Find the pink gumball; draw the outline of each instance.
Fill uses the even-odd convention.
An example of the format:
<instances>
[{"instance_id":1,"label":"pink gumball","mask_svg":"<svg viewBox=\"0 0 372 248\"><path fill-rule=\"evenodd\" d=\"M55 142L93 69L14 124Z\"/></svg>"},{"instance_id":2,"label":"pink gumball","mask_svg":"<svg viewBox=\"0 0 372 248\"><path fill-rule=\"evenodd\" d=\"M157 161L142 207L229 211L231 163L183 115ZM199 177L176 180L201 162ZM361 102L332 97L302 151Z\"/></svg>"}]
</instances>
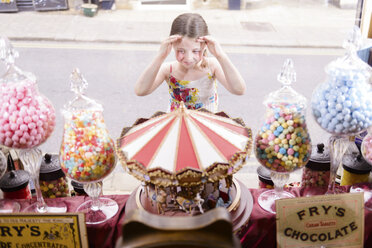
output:
<instances>
[{"instance_id":1,"label":"pink gumball","mask_svg":"<svg viewBox=\"0 0 372 248\"><path fill-rule=\"evenodd\" d=\"M33 122L37 123L37 122L39 119L38 115L32 115L32 118Z\"/></svg>"},{"instance_id":2,"label":"pink gumball","mask_svg":"<svg viewBox=\"0 0 372 248\"><path fill-rule=\"evenodd\" d=\"M25 116L23 120L25 124L27 124L31 122L32 120L32 118L31 117L27 115L28 116Z\"/></svg>"},{"instance_id":3,"label":"pink gumball","mask_svg":"<svg viewBox=\"0 0 372 248\"><path fill-rule=\"evenodd\" d=\"M5 124L4 126L3 124L4 131L10 131L10 125L9 124Z\"/></svg>"},{"instance_id":4,"label":"pink gumball","mask_svg":"<svg viewBox=\"0 0 372 248\"><path fill-rule=\"evenodd\" d=\"M9 131L6 131L5 134L5 136L11 138L13 136L13 132Z\"/></svg>"},{"instance_id":5,"label":"pink gumball","mask_svg":"<svg viewBox=\"0 0 372 248\"><path fill-rule=\"evenodd\" d=\"M16 130L15 133L15 135L20 136L20 137L23 136L23 131L21 130Z\"/></svg>"},{"instance_id":6,"label":"pink gumball","mask_svg":"<svg viewBox=\"0 0 372 248\"><path fill-rule=\"evenodd\" d=\"M7 137L5 140L4 145L10 147L12 146L13 142L11 138Z\"/></svg>"},{"instance_id":7,"label":"pink gumball","mask_svg":"<svg viewBox=\"0 0 372 248\"><path fill-rule=\"evenodd\" d=\"M293 155L294 154L294 150L291 148L290 147L287 151L288 155Z\"/></svg>"},{"instance_id":8,"label":"pink gumball","mask_svg":"<svg viewBox=\"0 0 372 248\"><path fill-rule=\"evenodd\" d=\"M18 125L16 123L12 123L11 125L10 123L10 128L13 132L14 131L18 129Z\"/></svg>"},{"instance_id":9,"label":"pink gumball","mask_svg":"<svg viewBox=\"0 0 372 248\"><path fill-rule=\"evenodd\" d=\"M22 92L18 92L16 96L17 99L20 100L24 98L25 97L23 93Z\"/></svg>"},{"instance_id":10,"label":"pink gumball","mask_svg":"<svg viewBox=\"0 0 372 248\"><path fill-rule=\"evenodd\" d=\"M16 109L17 111L17 106L13 104L12 103L9 107L9 112L11 113L15 111Z\"/></svg>"},{"instance_id":11,"label":"pink gumball","mask_svg":"<svg viewBox=\"0 0 372 248\"><path fill-rule=\"evenodd\" d=\"M31 136L36 136L37 134L37 129L32 129L30 133Z\"/></svg>"},{"instance_id":12,"label":"pink gumball","mask_svg":"<svg viewBox=\"0 0 372 248\"><path fill-rule=\"evenodd\" d=\"M23 118L19 117L18 117L16 121L17 124L20 125L24 123L23 120Z\"/></svg>"},{"instance_id":13,"label":"pink gumball","mask_svg":"<svg viewBox=\"0 0 372 248\"><path fill-rule=\"evenodd\" d=\"M28 132L24 132L23 136L21 137L27 140L31 139L30 138L30 136Z\"/></svg>"},{"instance_id":14,"label":"pink gumball","mask_svg":"<svg viewBox=\"0 0 372 248\"><path fill-rule=\"evenodd\" d=\"M27 143L26 139L22 138L20 138L19 142L22 146L23 145Z\"/></svg>"},{"instance_id":15,"label":"pink gumball","mask_svg":"<svg viewBox=\"0 0 372 248\"><path fill-rule=\"evenodd\" d=\"M10 99L10 103L13 105L17 105L18 101L19 100L15 97L13 97Z\"/></svg>"},{"instance_id":16,"label":"pink gumball","mask_svg":"<svg viewBox=\"0 0 372 248\"><path fill-rule=\"evenodd\" d=\"M36 124L34 122L30 122L29 124L28 122L28 126L29 130L31 130L35 128L36 128Z\"/></svg>"},{"instance_id":17,"label":"pink gumball","mask_svg":"<svg viewBox=\"0 0 372 248\"><path fill-rule=\"evenodd\" d=\"M26 124L22 124L21 126L20 124L20 130L24 131L24 132L28 131L28 126Z\"/></svg>"},{"instance_id":18,"label":"pink gumball","mask_svg":"<svg viewBox=\"0 0 372 248\"><path fill-rule=\"evenodd\" d=\"M13 135L12 138L13 142L14 142L18 143L19 141L19 137L17 135Z\"/></svg>"}]
</instances>

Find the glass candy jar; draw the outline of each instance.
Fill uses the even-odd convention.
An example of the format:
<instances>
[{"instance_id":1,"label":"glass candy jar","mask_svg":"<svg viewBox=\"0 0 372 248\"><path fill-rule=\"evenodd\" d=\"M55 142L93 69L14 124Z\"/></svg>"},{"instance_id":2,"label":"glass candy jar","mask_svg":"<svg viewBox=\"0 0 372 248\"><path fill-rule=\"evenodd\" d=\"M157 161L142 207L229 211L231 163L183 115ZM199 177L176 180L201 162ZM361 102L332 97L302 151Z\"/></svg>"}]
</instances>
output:
<instances>
[{"instance_id":1,"label":"glass candy jar","mask_svg":"<svg viewBox=\"0 0 372 248\"><path fill-rule=\"evenodd\" d=\"M328 64L325 70L328 76L325 82L320 84L313 92L312 101L312 111L316 121L323 129L330 133L338 135L350 135L358 133L372 125L372 92L370 84L368 82L370 75L368 65L361 60L357 54L361 41L361 35L359 29L355 27L349 39L345 41L344 46L347 50L344 56L335 60Z\"/></svg>"},{"instance_id":2,"label":"glass candy jar","mask_svg":"<svg viewBox=\"0 0 372 248\"><path fill-rule=\"evenodd\" d=\"M363 183L368 182L371 169L371 165L366 162L360 154L348 154L343 157L342 161L343 169L344 169L343 174L341 180L341 186L348 185L353 185L359 183Z\"/></svg>"},{"instance_id":3,"label":"glass candy jar","mask_svg":"<svg viewBox=\"0 0 372 248\"><path fill-rule=\"evenodd\" d=\"M72 179L82 183L87 182L96 182L101 180L109 174L113 170L116 161L113 141L110 137L103 118L103 106L82 94L87 86L86 81L81 76L79 71L75 70L72 75L71 89L75 94L75 98L65 105L62 111L64 119L64 130L62 143L60 151L61 164L62 168L66 175Z\"/></svg>"},{"instance_id":4,"label":"glass candy jar","mask_svg":"<svg viewBox=\"0 0 372 248\"><path fill-rule=\"evenodd\" d=\"M12 170L8 172L1 178L0 183L0 187L4 194L4 199L31 199L31 193L29 188L29 184L30 176L28 172L23 170Z\"/></svg>"},{"instance_id":5,"label":"glass candy jar","mask_svg":"<svg viewBox=\"0 0 372 248\"><path fill-rule=\"evenodd\" d=\"M53 155L46 153L43 158L41 162L40 173L39 179L41 191L44 198L52 198L65 197L69 195L69 189L67 180L65 175L61 168L59 161L59 156L56 154Z\"/></svg>"},{"instance_id":6,"label":"glass candy jar","mask_svg":"<svg viewBox=\"0 0 372 248\"><path fill-rule=\"evenodd\" d=\"M306 107L306 98L295 91L291 86L295 79L296 75L293 66L292 60L288 59L284 64L281 72L278 76L278 80L283 85L280 89L270 93L265 99L264 102L266 109L265 121L255 138L255 153L256 157L260 163L271 171L271 179L274 183L275 190L268 190L261 194L258 199L259 205L264 209L275 214L275 200L282 198L294 197L293 195L283 190L284 185L289 178L289 173L304 167L310 158L311 150L311 143L305 119Z\"/></svg>"},{"instance_id":7,"label":"glass candy jar","mask_svg":"<svg viewBox=\"0 0 372 248\"><path fill-rule=\"evenodd\" d=\"M313 150L309 161L306 165L303 171L302 178L302 187L327 187L329 183L330 173L330 158L329 149L325 148L324 144L319 144L313 147Z\"/></svg>"},{"instance_id":8,"label":"glass candy jar","mask_svg":"<svg viewBox=\"0 0 372 248\"><path fill-rule=\"evenodd\" d=\"M77 68L71 73L71 90L75 93L75 97L65 105L62 111L64 119L64 130L62 142L60 150L60 160L62 169L69 178L83 184L85 192L91 197L91 201L86 201L78 207L77 211L86 213L86 220L87 224L96 224L104 222L114 216L118 210L118 206L116 202L108 198L99 197L102 189L102 184L98 182L102 180L114 169L116 162L114 143L110 137L103 118L103 106L92 99L85 96L84 92L87 87L87 83Z\"/></svg>"},{"instance_id":9,"label":"glass candy jar","mask_svg":"<svg viewBox=\"0 0 372 248\"><path fill-rule=\"evenodd\" d=\"M289 61L287 71L278 76L282 84L280 89L271 93L265 98L264 103L266 107L266 120L255 139L255 153L258 160L262 165L273 171L284 173L288 173L300 168L304 167L309 159L311 152L311 148L310 139L305 120L306 104L306 98L295 91L290 85L296 78L292 67L293 62Z\"/></svg>"},{"instance_id":10,"label":"glass candy jar","mask_svg":"<svg viewBox=\"0 0 372 248\"><path fill-rule=\"evenodd\" d=\"M55 111L51 103L46 97L39 93L35 76L29 72L24 72L14 65L14 61L18 54L14 49L7 38L0 37L0 60L6 64L6 73L0 79L0 144L12 148L33 148L43 143L51 134L55 126Z\"/></svg>"},{"instance_id":11,"label":"glass candy jar","mask_svg":"<svg viewBox=\"0 0 372 248\"><path fill-rule=\"evenodd\" d=\"M372 123L372 91L369 82L370 74L368 65L358 57L357 52L362 41L360 29L356 25L343 45L346 50L345 55L333 61L326 66L325 70L327 74L326 81L318 85L313 92L311 101L312 111L315 121L326 131L331 134L328 147L330 148L331 158L330 180L328 189L328 193L339 193L335 185L337 172L342 161L343 156L349 146L350 141L348 136L353 136L368 128Z\"/></svg>"}]
</instances>

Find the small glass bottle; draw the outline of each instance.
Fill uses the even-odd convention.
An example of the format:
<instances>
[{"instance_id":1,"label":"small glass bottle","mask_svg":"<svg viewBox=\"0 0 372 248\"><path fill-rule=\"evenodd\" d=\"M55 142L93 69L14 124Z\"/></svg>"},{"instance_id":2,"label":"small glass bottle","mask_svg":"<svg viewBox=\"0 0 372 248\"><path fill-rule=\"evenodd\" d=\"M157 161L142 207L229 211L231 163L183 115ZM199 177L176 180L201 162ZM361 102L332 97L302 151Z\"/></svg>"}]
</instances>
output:
<instances>
[{"instance_id":1,"label":"small glass bottle","mask_svg":"<svg viewBox=\"0 0 372 248\"><path fill-rule=\"evenodd\" d=\"M23 170L12 170L9 172L5 173L5 174L0 180L0 187L4 194L4 199L30 199L32 198L30 190L28 185L30 178L30 176L28 172Z\"/></svg>"},{"instance_id":2,"label":"small glass bottle","mask_svg":"<svg viewBox=\"0 0 372 248\"><path fill-rule=\"evenodd\" d=\"M328 148L325 147L323 143L315 145L314 147L309 161L306 165L303 171L302 178L302 187L327 187L329 183L330 175L330 156Z\"/></svg>"},{"instance_id":3,"label":"small glass bottle","mask_svg":"<svg viewBox=\"0 0 372 248\"><path fill-rule=\"evenodd\" d=\"M347 154L349 155L344 155L342 162L343 162L343 173L341 181L341 186L348 185L353 185L357 183L363 183L368 182L369 176L370 175L371 167L363 158L360 154Z\"/></svg>"},{"instance_id":4,"label":"small glass bottle","mask_svg":"<svg viewBox=\"0 0 372 248\"><path fill-rule=\"evenodd\" d=\"M274 184L272 180L271 179L270 173L272 173L268 169L262 166L260 166L257 168L257 172L259 180L259 188L273 189L274 188Z\"/></svg>"},{"instance_id":5,"label":"small glass bottle","mask_svg":"<svg viewBox=\"0 0 372 248\"><path fill-rule=\"evenodd\" d=\"M65 175L61 168L59 161L59 155L57 154L53 155L46 153L43 158L41 163L40 172L40 187L44 198L52 198L65 197L69 195L69 189L67 180Z\"/></svg>"}]
</instances>

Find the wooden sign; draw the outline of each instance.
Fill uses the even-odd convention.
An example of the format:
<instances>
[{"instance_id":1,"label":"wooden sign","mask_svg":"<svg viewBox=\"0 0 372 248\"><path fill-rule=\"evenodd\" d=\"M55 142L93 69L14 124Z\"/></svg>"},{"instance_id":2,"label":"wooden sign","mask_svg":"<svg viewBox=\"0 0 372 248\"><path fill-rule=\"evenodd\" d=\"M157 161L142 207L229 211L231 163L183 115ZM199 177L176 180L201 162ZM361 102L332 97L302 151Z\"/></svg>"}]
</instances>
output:
<instances>
[{"instance_id":1,"label":"wooden sign","mask_svg":"<svg viewBox=\"0 0 372 248\"><path fill-rule=\"evenodd\" d=\"M351 194L341 194L283 199L276 201L277 219L276 225L277 227L277 241L278 247L288 248L307 247L318 247L322 246L329 247L363 247L364 233L364 204L363 193L355 193Z\"/></svg>"},{"instance_id":2,"label":"wooden sign","mask_svg":"<svg viewBox=\"0 0 372 248\"><path fill-rule=\"evenodd\" d=\"M88 247L85 219L84 213L45 214L16 213L14 214L0 214L0 247L13 247L54 247L52 248Z\"/></svg>"}]
</instances>

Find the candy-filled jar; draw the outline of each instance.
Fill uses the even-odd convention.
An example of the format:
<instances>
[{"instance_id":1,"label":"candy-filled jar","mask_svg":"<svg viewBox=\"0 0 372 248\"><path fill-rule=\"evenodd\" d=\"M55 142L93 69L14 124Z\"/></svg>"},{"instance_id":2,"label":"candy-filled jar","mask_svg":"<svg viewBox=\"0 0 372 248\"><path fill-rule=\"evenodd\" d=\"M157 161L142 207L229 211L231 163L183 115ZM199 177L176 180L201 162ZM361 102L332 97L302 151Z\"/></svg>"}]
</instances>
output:
<instances>
[{"instance_id":1,"label":"candy-filled jar","mask_svg":"<svg viewBox=\"0 0 372 248\"><path fill-rule=\"evenodd\" d=\"M371 86L368 81L370 77L368 65L361 60L357 54L361 41L361 35L359 30L356 26L349 39L345 41L344 46L347 50L345 55L333 61L326 66L327 79L316 88L313 93L311 105L313 114L316 121L323 129L330 133L338 135L350 135L358 133L372 125L372 91Z\"/></svg>"},{"instance_id":2,"label":"candy-filled jar","mask_svg":"<svg viewBox=\"0 0 372 248\"><path fill-rule=\"evenodd\" d=\"M55 111L51 103L46 97L39 93L35 77L33 74L23 71L14 65L14 61L18 54L13 48L8 39L0 37L0 60L6 64L6 73L0 79L0 144L12 148L33 148L43 143L51 134L55 126Z\"/></svg>"},{"instance_id":3,"label":"candy-filled jar","mask_svg":"<svg viewBox=\"0 0 372 248\"><path fill-rule=\"evenodd\" d=\"M28 172L23 170L12 170L8 172L0 179L0 187L4 194L4 199L31 199L31 193L29 188L29 184L30 176Z\"/></svg>"},{"instance_id":4,"label":"candy-filled jar","mask_svg":"<svg viewBox=\"0 0 372 248\"><path fill-rule=\"evenodd\" d=\"M85 96L84 92L87 87L87 83L77 68L71 74L71 82L70 87L76 96L63 107L62 112L64 119L64 129L63 138L60 150L60 160L62 169L69 178L83 184L84 191L90 196L91 200L86 201L77 208L77 212L84 212L86 217L86 224L99 224L109 219L115 215L118 210L118 204L113 200L108 198L100 197L102 190L102 185L101 181L114 169L116 162L114 143L110 137L103 118L103 106L92 99Z\"/></svg>"},{"instance_id":5,"label":"candy-filled jar","mask_svg":"<svg viewBox=\"0 0 372 248\"><path fill-rule=\"evenodd\" d=\"M41 162L39 179L41 192L44 198L52 198L65 197L69 195L69 188L67 180L65 175L61 168L59 160L59 156L56 154L52 154L46 153L43 158Z\"/></svg>"},{"instance_id":6,"label":"candy-filled jar","mask_svg":"<svg viewBox=\"0 0 372 248\"><path fill-rule=\"evenodd\" d=\"M306 104L306 98L295 91L290 85L294 78L285 78L285 74L281 76L284 78L279 78L283 84L280 89L269 94L264 101L266 108L266 119L264 124L261 128L255 140L255 153L258 160L262 165L273 171L284 173L288 173L305 166L310 157L311 151L310 139L305 120Z\"/></svg>"},{"instance_id":7,"label":"candy-filled jar","mask_svg":"<svg viewBox=\"0 0 372 248\"><path fill-rule=\"evenodd\" d=\"M86 86L86 81L84 85L77 86L72 84L72 89L76 94L75 98L66 105L62 111L64 119L64 130L62 143L60 151L61 165L64 172L70 178L79 182L93 182L101 180L109 174L113 170L116 161L113 141L110 137L103 118L103 106L82 94L83 90ZM74 80L79 80L79 75L76 74Z\"/></svg>"},{"instance_id":8,"label":"candy-filled jar","mask_svg":"<svg viewBox=\"0 0 372 248\"><path fill-rule=\"evenodd\" d=\"M306 165L303 171L302 178L302 187L327 187L329 183L330 175L330 159L329 148L325 147L323 143L314 146L309 162Z\"/></svg>"},{"instance_id":9,"label":"candy-filled jar","mask_svg":"<svg viewBox=\"0 0 372 248\"><path fill-rule=\"evenodd\" d=\"M275 200L282 198L295 197L282 189L289 178L289 173L304 167L310 158L311 150L311 143L305 119L306 107L306 98L295 91L290 85L294 82L296 77L292 60L288 59L284 64L281 72L278 76L278 81L282 84L281 88L271 93L265 98L264 103L266 110L265 121L255 138L255 153L256 157L260 163L271 171L271 179L274 183L274 190L268 190L259 195L258 202L263 209L272 213L276 213L275 206Z\"/></svg>"},{"instance_id":10,"label":"candy-filled jar","mask_svg":"<svg viewBox=\"0 0 372 248\"><path fill-rule=\"evenodd\" d=\"M344 169L343 174L341 180L341 186L348 185L353 185L359 183L364 183L368 182L371 169L371 165L366 162L360 154L348 154L343 157L342 161L343 169Z\"/></svg>"}]
</instances>

